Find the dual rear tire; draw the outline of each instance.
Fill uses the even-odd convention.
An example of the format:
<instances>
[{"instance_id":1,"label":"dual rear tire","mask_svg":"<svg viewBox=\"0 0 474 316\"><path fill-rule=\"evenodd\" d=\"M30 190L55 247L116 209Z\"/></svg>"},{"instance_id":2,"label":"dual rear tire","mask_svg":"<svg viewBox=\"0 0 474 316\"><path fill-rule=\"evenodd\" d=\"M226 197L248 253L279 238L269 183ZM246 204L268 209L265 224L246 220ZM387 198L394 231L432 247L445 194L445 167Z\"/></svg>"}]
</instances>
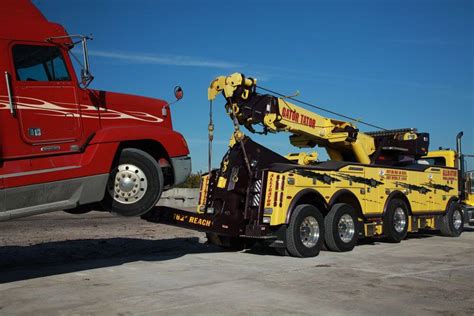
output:
<instances>
[{"instance_id":1,"label":"dual rear tire","mask_svg":"<svg viewBox=\"0 0 474 316\"><path fill-rule=\"evenodd\" d=\"M303 204L296 207L291 216L290 221L286 230L286 250L291 256L298 257L313 257L318 255L323 245L325 231L323 215L321 213L315 206L307 204Z\"/></svg>"},{"instance_id":2,"label":"dual rear tire","mask_svg":"<svg viewBox=\"0 0 474 316\"><path fill-rule=\"evenodd\" d=\"M351 205L343 203L338 203L333 206L328 214L325 218L325 229L326 227L325 240L326 246L328 250L339 252L345 252L353 250L358 241L359 229L358 222L355 210Z\"/></svg>"},{"instance_id":3,"label":"dual rear tire","mask_svg":"<svg viewBox=\"0 0 474 316\"><path fill-rule=\"evenodd\" d=\"M357 245L360 228L355 210L350 204L339 203L334 205L325 217L317 207L307 204L298 205L291 214L290 221L285 230L286 245L282 248L275 248L276 253L280 255L288 255L296 257L312 257L317 256L324 245L329 250L339 252L351 251ZM408 232L409 214L408 206L403 200L394 198L390 201L384 216L383 229L386 239L390 242L397 243L406 238ZM464 218L460 206L456 203L452 203L445 214L441 219L440 224L441 233L446 236L457 237L462 233ZM215 244L229 248L242 248L241 244L237 245L237 240L228 240L222 241L208 236L209 240L216 240Z\"/></svg>"},{"instance_id":4,"label":"dual rear tire","mask_svg":"<svg viewBox=\"0 0 474 316\"><path fill-rule=\"evenodd\" d=\"M295 257L312 257L317 256L324 245L328 250L340 252L347 251L351 251L357 243L358 239L358 228L357 217L355 211L349 204L339 203L333 206L328 214L324 217L318 208L312 205L304 204L297 206L290 217L290 221L286 229L286 248L280 248L276 251L281 254L288 254Z\"/></svg>"}]
</instances>

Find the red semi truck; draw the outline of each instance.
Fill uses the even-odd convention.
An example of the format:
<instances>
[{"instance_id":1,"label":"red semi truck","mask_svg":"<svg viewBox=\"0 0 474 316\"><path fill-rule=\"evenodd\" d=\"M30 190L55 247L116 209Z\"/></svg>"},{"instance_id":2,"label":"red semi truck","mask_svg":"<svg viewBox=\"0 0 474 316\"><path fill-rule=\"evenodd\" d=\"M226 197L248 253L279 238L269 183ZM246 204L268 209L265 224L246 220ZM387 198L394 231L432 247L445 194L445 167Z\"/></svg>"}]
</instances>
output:
<instances>
[{"instance_id":1,"label":"red semi truck","mask_svg":"<svg viewBox=\"0 0 474 316\"><path fill-rule=\"evenodd\" d=\"M162 192L184 181L191 172L191 162L186 142L181 134L173 130L169 103L162 100L86 88L94 77L90 74L87 50L87 37L79 35L69 35L61 25L49 22L29 0L0 1L0 215L0 221L59 210L77 213L99 208L124 216L136 216L144 214L156 204ZM76 76L71 59L72 49L82 46L83 63L80 75ZM182 95L182 90L178 87L174 92L178 100Z\"/></svg>"}]
</instances>

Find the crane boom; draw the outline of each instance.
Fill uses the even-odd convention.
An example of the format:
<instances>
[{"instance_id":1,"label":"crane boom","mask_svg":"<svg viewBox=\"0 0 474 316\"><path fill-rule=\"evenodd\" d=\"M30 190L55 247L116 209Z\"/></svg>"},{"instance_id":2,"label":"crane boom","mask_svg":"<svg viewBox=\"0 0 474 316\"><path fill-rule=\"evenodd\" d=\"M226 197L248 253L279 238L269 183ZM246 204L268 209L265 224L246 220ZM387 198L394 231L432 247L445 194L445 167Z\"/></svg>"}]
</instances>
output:
<instances>
[{"instance_id":1,"label":"crane boom","mask_svg":"<svg viewBox=\"0 0 474 316\"><path fill-rule=\"evenodd\" d=\"M360 132L352 123L325 117L294 104L284 98L266 94L260 94L256 92L256 79L246 78L243 74L235 73L226 77L222 76L215 79L211 84L208 90L208 99L213 101L221 91L227 101L226 107L229 114L250 131L255 132L253 125L262 125L265 133L287 132L293 134L289 137L291 144L299 148L320 146L326 148L332 160L354 160L361 163L370 164L370 155L375 152L375 146L373 138Z\"/></svg>"},{"instance_id":2,"label":"crane boom","mask_svg":"<svg viewBox=\"0 0 474 316\"><path fill-rule=\"evenodd\" d=\"M253 78L248 78L239 72L228 76L221 76L212 81L208 89L208 99L213 101L221 92L226 100L226 108L228 113L234 121L255 133L254 126L259 125L263 126L263 133L269 133L286 132L290 133L290 144L300 148L320 146L325 148L331 160L359 162L365 164L370 164L376 162L378 158L397 160L403 155L419 157L427 153L429 137L426 133L420 134L414 129L408 129L386 130L382 132L362 133L353 123L336 119L325 117L289 102L287 98L270 94L261 94L257 92L257 80ZM382 154L390 158L382 157Z\"/></svg>"}]
</instances>

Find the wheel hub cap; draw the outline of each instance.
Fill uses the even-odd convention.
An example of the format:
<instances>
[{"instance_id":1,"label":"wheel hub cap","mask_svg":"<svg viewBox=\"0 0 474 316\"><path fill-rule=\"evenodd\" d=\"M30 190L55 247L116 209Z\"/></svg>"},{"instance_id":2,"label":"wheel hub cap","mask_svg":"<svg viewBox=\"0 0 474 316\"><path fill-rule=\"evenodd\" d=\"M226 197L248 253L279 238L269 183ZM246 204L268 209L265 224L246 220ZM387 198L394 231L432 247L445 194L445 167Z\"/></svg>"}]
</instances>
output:
<instances>
[{"instance_id":1,"label":"wheel hub cap","mask_svg":"<svg viewBox=\"0 0 474 316\"><path fill-rule=\"evenodd\" d=\"M353 220L351 216L347 214L344 214L340 219L338 223L338 233L340 237L340 238L344 243L348 243L353 239L355 232L355 225Z\"/></svg>"},{"instance_id":2,"label":"wheel hub cap","mask_svg":"<svg viewBox=\"0 0 474 316\"><path fill-rule=\"evenodd\" d=\"M302 222L300 226L300 237L301 241L305 247L310 248L314 247L317 243L319 239L320 229L319 231L319 226L317 221L314 217L310 216L307 216Z\"/></svg>"},{"instance_id":3,"label":"wheel hub cap","mask_svg":"<svg viewBox=\"0 0 474 316\"><path fill-rule=\"evenodd\" d=\"M131 192L134 186L134 181L129 176L131 175L126 175L125 177L120 179L119 184L119 189L124 192Z\"/></svg>"},{"instance_id":4,"label":"wheel hub cap","mask_svg":"<svg viewBox=\"0 0 474 316\"><path fill-rule=\"evenodd\" d=\"M403 232L405 228L407 223L407 219L404 211L402 208L398 207L395 211L393 221L394 229L399 233Z\"/></svg>"},{"instance_id":5,"label":"wheel hub cap","mask_svg":"<svg viewBox=\"0 0 474 316\"><path fill-rule=\"evenodd\" d=\"M117 167L116 172L110 180L108 189L109 193L114 199L116 201L123 204L130 204L139 201L146 193L148 183L144 172L136 166L131 164L122 164Z\"/></svg>"},{"instance_id":6,"label":"wheel hub cap","mask_svg":"<svg viewBox=\"0 0 474 316\"><path fill-rule=\"evenodd\" d=\"M461 227L462 223L462 215L460 211L459 210L455 210L453 213L453 225L456 230L457 230Z\"/></svg>"}]
</instances>

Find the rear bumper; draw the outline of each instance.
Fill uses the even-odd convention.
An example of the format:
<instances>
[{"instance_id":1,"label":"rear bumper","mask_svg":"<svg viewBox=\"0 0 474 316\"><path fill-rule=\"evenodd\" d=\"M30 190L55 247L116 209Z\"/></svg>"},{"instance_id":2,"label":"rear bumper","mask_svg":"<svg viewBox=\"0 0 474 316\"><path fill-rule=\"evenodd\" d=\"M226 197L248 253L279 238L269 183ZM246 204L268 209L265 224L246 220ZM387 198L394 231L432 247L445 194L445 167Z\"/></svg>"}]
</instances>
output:
<instances>
[{"instance_id":1,"label":"rear bumper","mask_svg":"<svg viewBox=\"0 0 474 316\"><path fill-rule=\"evenodd\" d=\"M174 180L173 186L179 185L180 184L184 182L188 178L191 173L192 167L191 158L188 156L183 156L179 157L171 158L171 164L173 168Z\"/></svg>"}]
</instances>

